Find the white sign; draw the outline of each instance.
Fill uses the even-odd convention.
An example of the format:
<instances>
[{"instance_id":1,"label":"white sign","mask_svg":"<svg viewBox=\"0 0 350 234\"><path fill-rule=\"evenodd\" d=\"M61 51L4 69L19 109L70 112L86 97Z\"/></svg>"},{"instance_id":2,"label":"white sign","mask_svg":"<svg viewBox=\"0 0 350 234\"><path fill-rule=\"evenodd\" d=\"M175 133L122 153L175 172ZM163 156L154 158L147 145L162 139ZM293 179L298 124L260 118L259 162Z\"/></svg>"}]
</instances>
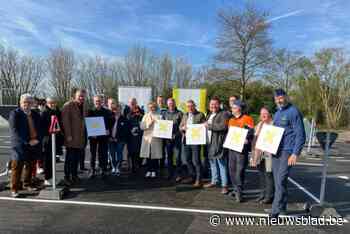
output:
<instances>
[{"instance_id":1,"label":"white sign","mask_svg":"<svg viewBox=\"0 0 350 234\"><path fill-rule=\"evenodd\" d=\"M202 112L206 112L206 100L207 96L206 89L179 89L175 88L174 90L173 88L173 97L174 97L177 104L178 109L184 112L187 112L186 103L189 99L194 101L196 105L198 110Z\"/></svg>"},{"instance_id":2,"label":"white sign","mask_svg":"<svg viewBox=\"0 0 350 234\"><path fill-rule=\"evenodd\" d=\"M284 130L283 128L282 128L267 124L264 124L262 128L258 137L257 142L255 147L260 150L266 152L273 154L276 154L283 136Z\"/></svg>"},{"instance_id":3,"label":"white sign","mask_svg":"<svg viewBox=\"0 0 350 234\"><path fill-rule=\"evenodd\" d=\"M145 110L147 110L147 106L150 101L151 101L152 95L152 89L149 87L131 87L125 86L123 87L119 87L118 90L118 98L119 102L123 105L127 105L130 98L136 98L138 105Z\"/></svg>"},{"instance_id":4,"label":"white sign","mask_svg":"<svg viewBox=\"0 0 350 234\"><path fill-rule=\"evenodd\" d=\"M224 143L223 147L226 148L239 152L242 152L243 150L244 144L248 133L248 129L241 128L237 127L230 127Z\"/></svg>"},{"instance_id":5,"label":"white sign","mask_svg":"<svg viewBox=\"0 0 350 234\"><path fill-rule=\"evenodd\" d=\"M86 117L85 120L86 127L87 129L87 133L89 137L92 136L101 136L106 135L106 130L105 126L104 119L103 117Z\"/></svg>"},{"instance_id":6,"label":"white sign","mask_svg":"<svg viewBox=\"0 0 350 234\"><path fill-rule=\"evenodd\" d=\"M206 132L207 134L206 127L203 125L205 124L189 124L191 125L187 125L186 134L186 144L189 145L205 145L206 143Z\"/></svg>"},{"instance_id":7,"label":"white sign","mask_svg":"<svg viewBox=\"0 0 350 234\"><path fill-rule=\"evenodd\" d=\"M156 120L153 131L153 137L168 139L172 139L173 121L165 120Z\"/></svg>"}]
</instances>

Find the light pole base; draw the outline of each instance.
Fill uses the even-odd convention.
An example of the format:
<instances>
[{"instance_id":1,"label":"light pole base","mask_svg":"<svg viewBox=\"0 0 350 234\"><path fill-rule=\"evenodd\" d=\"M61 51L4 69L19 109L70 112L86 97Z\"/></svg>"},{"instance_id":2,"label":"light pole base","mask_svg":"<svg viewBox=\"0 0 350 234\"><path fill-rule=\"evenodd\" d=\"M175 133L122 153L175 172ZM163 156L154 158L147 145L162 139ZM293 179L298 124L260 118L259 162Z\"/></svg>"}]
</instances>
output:
<instances>
[{"instance_id":1,"label":"light pole base","mask_svg":"<svg viewBox=\"0 0 350 234\"><path fill-rule=\"evenodd\" d=\"M69 189L67 188L57 188L54 190L51 188L46 188L42 190L41 190L38 196L38 198L52 200L61 200L66 196L69 191Z\"/></svg>"}]
</instances>

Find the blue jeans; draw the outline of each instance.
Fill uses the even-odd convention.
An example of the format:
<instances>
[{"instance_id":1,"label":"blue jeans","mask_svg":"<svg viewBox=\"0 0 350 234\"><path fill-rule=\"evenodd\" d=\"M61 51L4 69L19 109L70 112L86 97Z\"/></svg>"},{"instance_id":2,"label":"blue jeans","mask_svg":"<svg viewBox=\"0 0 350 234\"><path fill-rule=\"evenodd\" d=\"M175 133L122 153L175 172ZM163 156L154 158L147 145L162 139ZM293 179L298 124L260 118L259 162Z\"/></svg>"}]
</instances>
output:
<instances>
[{"instance_id":1,"label":"blue jeans","mask_svg":"<svg viewBox=\"0 0 350 234\"><path fill-rule=\"evenodd\" d=\"M227 162L227 157L224 156L220 158L210 159L209 160L211 172L211 183L213 184L217 184L219 181L219 175L220 177L221 185L222 187L226 187L228 184Z\"/></svg>"},{"instance_id":2,"label":"blue jeans","mask_svg":"<svg viewBox=\"0 0 350 234\"><path fill-rule=\"evenodd\" d=\"M109 145L109 152L110 160L112 163L112 168L115 170L120 168L121 163L123 159L123 152L125 144L126 143L120 142L110 142Z\"/></svg>"},{"instance_id":3,"label":"blue jeans","mask_svg":"<svg viewBox=\"0 0 350 234\"><path fill-rule=\"evenodd\" d=\"M272 207L272 214L278 214L282 211L286 211L287 207L287 203L288 189L287 189L289 170L290 172L290 166L288 166L288 160L290 153L286 152L280 152L276 157L272 157L272 168L275 185L275 193L273 202Z\"/></svg>"}]
</instances>

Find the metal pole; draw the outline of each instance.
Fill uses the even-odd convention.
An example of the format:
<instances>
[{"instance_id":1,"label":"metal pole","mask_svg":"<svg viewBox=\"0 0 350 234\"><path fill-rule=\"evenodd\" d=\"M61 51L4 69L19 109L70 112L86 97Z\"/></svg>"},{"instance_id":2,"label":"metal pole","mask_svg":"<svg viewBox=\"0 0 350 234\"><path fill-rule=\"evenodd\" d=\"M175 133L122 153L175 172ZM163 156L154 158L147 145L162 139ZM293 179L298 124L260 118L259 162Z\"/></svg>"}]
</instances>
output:
<instances>
[{"instance_id":1,"label":"metal pole","mask_svg":"<svg viewBox=\"0 0 350 234\"><path fill-rule=\"evenodd\" d=\"M313 118L311 123L310 130L308 144L307 153L310 153L313 139L314 133L314 126L315 122Z\"/></svg>"},{"instance_id":2,"label":"metal pole","mask_svg":"<svg viewBox=\"0 0 350 234\"><path fill-rule=\"evenodd\" d=\"M56 189L56 134L54 133L52 133L52 187L55 192Z\"/></svg>"},{"instance_id":3,"label":"metal pole","mask_svg":"<svg viewBox=\"0 0 350 234\"><path fill-rule=\"evenodd\" d=\"M324 204L325 190L326 184L327 170L328 164L329 152L330 136L330 132L327 132L326 137L325 153L324 155L323 164L322 179L321 183L320 198L320 204L322 205Z\"/></svg>"}]
</instances>

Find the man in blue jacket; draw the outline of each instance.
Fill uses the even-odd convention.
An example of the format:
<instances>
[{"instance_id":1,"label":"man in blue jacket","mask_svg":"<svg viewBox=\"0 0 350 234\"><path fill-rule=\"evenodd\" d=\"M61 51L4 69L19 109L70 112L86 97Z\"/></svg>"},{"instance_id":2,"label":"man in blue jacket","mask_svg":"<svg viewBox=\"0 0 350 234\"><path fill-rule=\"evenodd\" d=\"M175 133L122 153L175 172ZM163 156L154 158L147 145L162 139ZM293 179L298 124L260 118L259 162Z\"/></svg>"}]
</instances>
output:
<instances>
[{"instance_id":1,"label":"man in blue jacket","mask_svg":"<svg viewBox=\"0 0 350 234\"><path fill-rule=\"evenodd\" d=\"M275 126L284 128L284 133L277 154L273 156L272 167L275 184L275 191L274 200L272 206L272 210L269 210L270 216L276 218L281 214L286 214L287 204L287 189L288 177L291 166L295 165L298 157L301 153L305 142L305 132L302 115L298 109L288 101L288 97L283 89L277 89L274 94L275 102L279 110L275 114L273 122Z\"/></svg>"},{"instance_id":2,"label":"man in blue jacket","mask_svg":"<svg viewBox=\"0 0 350 234\"><path fill-rule=\"evenodd\" d=\"M30 110L33 102L33 97L27 93L20 96L20 107L12 111L9 117L9 121L11 140L11 168L12 172L11 177L11 196L15 198L19 196L18 191L23 188L29 191L37 190L32 183L32 168L35 166L34 163L41 151L41 143L42 137L41 120L39 112ZM23 187L21 184L22 170L24 172Z\"/></svg>"}]
</instances>

